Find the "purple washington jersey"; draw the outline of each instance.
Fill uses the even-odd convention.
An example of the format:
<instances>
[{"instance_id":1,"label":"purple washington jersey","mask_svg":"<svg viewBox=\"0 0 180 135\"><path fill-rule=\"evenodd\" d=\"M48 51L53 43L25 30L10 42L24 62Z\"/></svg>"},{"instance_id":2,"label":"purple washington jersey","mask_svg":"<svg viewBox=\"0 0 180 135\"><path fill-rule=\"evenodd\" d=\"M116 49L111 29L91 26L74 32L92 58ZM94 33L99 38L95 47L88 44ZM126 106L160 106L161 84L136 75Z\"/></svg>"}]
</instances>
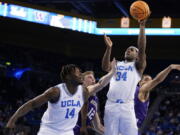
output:
<instances>
[{"instance_id":1,"label":"purple washington jersey","mask_svg":"<svg viewBox=\"0 0 180 135\"><path fill-rule=\"evenodd\" d=\"M96 112L97 112L98 98L97 96L90 96L88 99L88 107L87 120L86 124L89 126L91 122L95 116ZM79 118L77 123L74 129L74 133L75 135L79 135L80 133L81 121L81 117L79 112Z\"/></svg>"},{"instance_id":2,"label":"purple washington jersey","mask_svg":"<svg viewBox=\"0 0 180 135\"><path fill-rule=\"evenodd\" d=\"M140 88L140 87L137 86L135 94L134 104L135 102L135 113L137 121L137 125L139 129L140 128L143 122L144 121L147 114L149 104L149 100L148 100L145 102L141 102L138 97L139 92Z\"/></svg>"}]
</instances>

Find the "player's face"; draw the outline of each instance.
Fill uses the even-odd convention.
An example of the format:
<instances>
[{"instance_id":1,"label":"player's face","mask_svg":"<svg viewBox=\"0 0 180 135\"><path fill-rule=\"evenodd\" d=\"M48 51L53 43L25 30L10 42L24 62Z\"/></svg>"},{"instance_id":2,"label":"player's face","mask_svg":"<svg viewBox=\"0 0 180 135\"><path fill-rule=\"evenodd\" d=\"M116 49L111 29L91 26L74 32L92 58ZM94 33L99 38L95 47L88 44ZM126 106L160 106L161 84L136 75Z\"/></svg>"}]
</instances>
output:
<instances>
[{"instance_id":1,"label":"player's face","mask_svg":"<svg viewBox=\"0 0 180 135\"><path fill-rule=\"evenodd\" d=\"M152 77L148 75L145 76L144 75L141 81L140 80L140 85L142 85L152 80Z\"/></svg>"},{"instance_id":2,"label":"player's face","mask_svg":"<svg viewBox=\"0 0 180 135\"><path fill-rule=\"evenodd\" d=\"M84 76L83 80L83 84L85 84L87 86L95 84L96 81L94 75L92 74L88 74Z\"/></svg>"},{"instance_id":3,"label":"player's face","mask_svg":"<svg viewBox=\"0 0 180 135\"><path fill-rule=\"evenodd\" d=\"M82 84L81 72L79 68L75 68L74 72L72 74L72 76L71 76L74 81L79 84Z\"/></svg>"},{"instance_id":4,"label":"player's face","mask_svg":"<svg viewBox=\"0 0 180 135\"><path fill-rule=\"evenodd\" d=\"M138 55L138 53L136 49L132 47L131 47L127 48L127 49L125 53L125 60L132 61L136 59Z\"/></svg>"}]
</instances>

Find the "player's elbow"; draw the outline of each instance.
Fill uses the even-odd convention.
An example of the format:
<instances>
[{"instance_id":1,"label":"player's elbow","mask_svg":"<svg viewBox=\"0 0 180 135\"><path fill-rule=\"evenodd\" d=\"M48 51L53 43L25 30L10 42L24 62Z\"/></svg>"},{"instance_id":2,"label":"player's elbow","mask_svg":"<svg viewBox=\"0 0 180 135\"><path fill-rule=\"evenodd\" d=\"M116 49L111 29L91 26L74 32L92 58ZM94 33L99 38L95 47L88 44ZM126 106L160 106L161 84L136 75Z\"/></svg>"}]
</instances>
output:
<instances>
[{"instance_id":1,"label":"player's elbow","mask_svg":"<svg viewBox=\"0 0 180 135\"><path fill-rule=\"evenodd\" d=\"M97 86L89 90L89 95L91 96L96 93L100 91L103 87L101 83L97 82L99 83L96 85Z\"/></svg>"},{"instance_id":2,"label":"player's elbow","mask_svg":"<svg viewBox=\"0 0 180 135\"><path fill-rule=\"evenodd\" d=\"M161 82L164 80L162 79L157 77L157 79L156 77L154 81L156 82L156 84L162 83Z\"/></svg>"},{"instance_id":3,"label":"player's elbow","mask_svg":"<svg viewBox=\"0 0 180 135\"><path fill-rule=\"evenodd\" d=\"M104 65L103 63L101 67L103 71L106 71L107 67L106 65L105 67L105 63Z\"/></svg>"},{"instance_id":4,"label":"player's elbow","mask_svg":"<svg viewBox=\"0 0 180 135\"><path fill-rule=\"evenodd\" d=\"M98 90L99 90L103 89L106 85L107 83L105 81L101 80L97 83L99 83Z\"/></svg>"},{"instance_id":5,"label":"player's elbow","mask_svg":"<svg viewBox=\"0 0 180 135\"><path fill-rule=\"evenodd\" d=\"M110 67L106 65L103 65L102 63L102 70L106 72L109 72L110 71Z\"/></svg>"}]
</instances>

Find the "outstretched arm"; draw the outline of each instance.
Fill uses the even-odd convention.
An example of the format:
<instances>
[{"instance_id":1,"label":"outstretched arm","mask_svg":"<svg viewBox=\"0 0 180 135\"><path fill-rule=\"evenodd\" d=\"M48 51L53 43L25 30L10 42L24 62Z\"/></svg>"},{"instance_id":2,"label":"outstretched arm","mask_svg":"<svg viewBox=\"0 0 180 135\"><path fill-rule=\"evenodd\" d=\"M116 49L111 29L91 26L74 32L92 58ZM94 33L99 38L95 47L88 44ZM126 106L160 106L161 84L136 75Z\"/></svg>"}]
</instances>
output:
<instances>
[{"instance_id":1,"label":"outstretched arm","mask_svg":"<svg viewBox=\"0 0 180 135\"><path fill-rule=\"evenodd\" d=\"M110 38L111 37L109 37L105 35L104 34L104 39L106 46L106 50L103 57L102 62L102 69L107 72L109 72L111 69L110 59L112 47L113 44Z\"/></svg>"},{"instance_id":2,"label":"outstretched arm","mask_svg":"<svg viewBox=\"0 0 180 135\"><path fill-rule=\"evenodd\" d=\"M21 106L13 115L8 122L6 126L8 128L13 128L15 126L15 122L16 122L18 118L24 115L33 109L40 106L48 101L49 101L58 97L59 97L59 93L60 95L58 88L53 87L51 88L50 88L42 94L30 100Z\"/></svg>"},{"instance_id":3,"label":"outstretched arm","mask_svg":"<svg viewBox=\"0 0 180 135\"><path fill-rule=\"evenodd\" d=\"M116 69L116 62L115 58L114 58L111 64L111 70L99 80L96 84L88 86L87 88L90 96L91 95L92 95L97 92L103 88L109 83L111 78L112 78L115 73Z\"/></svg>"},{"instance_id":4,"label":"outstretched arm","mask_svg":"<svg viewBox=\"0 0 180 135\"><path fill-rule=\"evenodd\" d=\"M146 46L146 42L145 27L145 23L146 21L144 20L139 22L140 24L140 32L138 38L138 49L139 49L137 62L136 63L136 67L140 74L142 75L145 69L146 65L146 52L145 54Z\"/></svg>"},{"instance_id":5,"label":"outstretched arm","mask_svg":"<svg viewBox=\"0 0 180 135\"><path fill-rule=\"evenodd\" d=\"M179 70L180 72L180 65L173 64L169 66L162 71L151 81L150 81L142 86L140 89L141 92L149 92L150 91L160 83L165 80L165 79L170 72L175 69L175 70Z\"/></svg>"}]
</instances>

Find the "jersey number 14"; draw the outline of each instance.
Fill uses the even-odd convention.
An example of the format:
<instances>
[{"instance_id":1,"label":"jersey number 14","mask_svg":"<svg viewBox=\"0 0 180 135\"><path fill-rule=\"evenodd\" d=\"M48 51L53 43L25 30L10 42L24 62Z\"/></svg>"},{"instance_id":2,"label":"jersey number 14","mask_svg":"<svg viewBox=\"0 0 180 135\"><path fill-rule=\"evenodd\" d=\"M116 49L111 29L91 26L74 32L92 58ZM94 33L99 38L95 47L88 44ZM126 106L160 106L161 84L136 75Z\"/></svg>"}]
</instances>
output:
<instances>
[{"instance_id":1,"label":"jersey number 14","mask_svg":"<svg viewBox=\"0 0 180 135\"><path fill-rule=\"evenodd\" d=\"M74 107L71 111L68 107L66 111L66 116L65 117L66 119L73 118L75 114L75 109Z\"/></svg>"}]
</instances>

